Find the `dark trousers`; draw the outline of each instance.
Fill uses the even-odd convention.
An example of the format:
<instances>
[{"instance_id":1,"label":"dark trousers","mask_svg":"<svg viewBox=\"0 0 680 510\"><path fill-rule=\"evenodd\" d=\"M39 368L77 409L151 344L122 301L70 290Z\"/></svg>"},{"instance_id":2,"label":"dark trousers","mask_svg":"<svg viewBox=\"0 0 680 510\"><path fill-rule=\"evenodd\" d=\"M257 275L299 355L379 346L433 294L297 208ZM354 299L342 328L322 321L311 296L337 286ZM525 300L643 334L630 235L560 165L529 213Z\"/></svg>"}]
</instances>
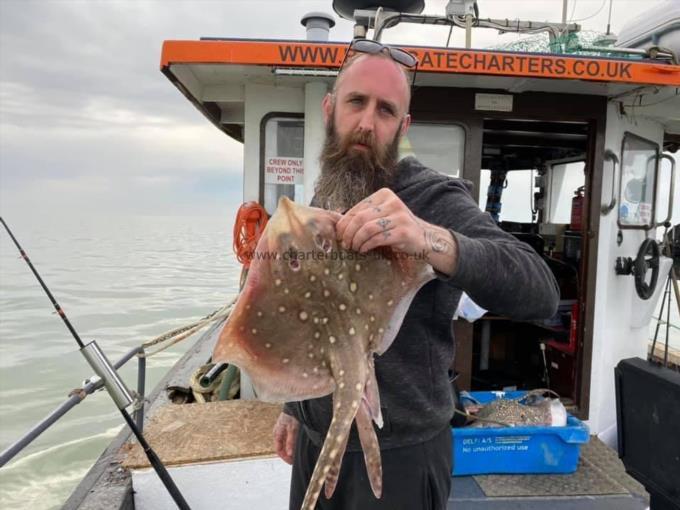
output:
<instances>
[{"instance_id":1,"label":"dark trousers","mask_svg":"<svg viewBox=\"0 0 680 510\"><path fill-rule=\"evenodd\" d=\"M362 452L347 452L343 459L337 486L331 499L327 500L322 489L316 508L318 510L446 510L451 484L452 455L450 430L448 427L432 439L420 444L381 451L383 474L383 491L381 499L376 499L372 492L368 481L366 468ZM290 510L299 510L320 451L311 441L304 428L300 427L294 454L290 496Z\"/></svg>"}]
</instances>

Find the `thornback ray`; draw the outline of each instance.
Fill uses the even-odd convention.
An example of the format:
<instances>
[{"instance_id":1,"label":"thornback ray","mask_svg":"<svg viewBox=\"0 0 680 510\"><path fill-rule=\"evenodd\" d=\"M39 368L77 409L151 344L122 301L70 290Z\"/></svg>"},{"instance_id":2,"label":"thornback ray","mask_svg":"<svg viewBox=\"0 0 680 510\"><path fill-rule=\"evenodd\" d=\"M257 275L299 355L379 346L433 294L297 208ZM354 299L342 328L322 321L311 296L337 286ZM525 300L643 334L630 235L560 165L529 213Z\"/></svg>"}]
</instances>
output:
<instances>
[{"instance_id":1,"label":"thornback ray","mask_svg":"<svg viewBox=\"0 0 680 510\"><path fill-rule=\"evenodd\" d=\"M382 473L379 444L372 422L382 428L379 392L374 370L374 356L384 353L394 340L412 300L422 286L436 276L425 257L401 256L390 249L379 249L363 254L343 249L336 239L336 224L341 216L331 211L298 205L283 197L258 242L248 276L234 308L221 333L213 353L213 361L233 363L250 376L258 398L269 402L288 402L333 395L333 416L302 505L302 510L313 510L325 482L327 498L331 496L341 475L340 468L352 424L356 418L359 435L366 462L369 481L376 498L382 495Z\"/></svg>"}]
</instances>

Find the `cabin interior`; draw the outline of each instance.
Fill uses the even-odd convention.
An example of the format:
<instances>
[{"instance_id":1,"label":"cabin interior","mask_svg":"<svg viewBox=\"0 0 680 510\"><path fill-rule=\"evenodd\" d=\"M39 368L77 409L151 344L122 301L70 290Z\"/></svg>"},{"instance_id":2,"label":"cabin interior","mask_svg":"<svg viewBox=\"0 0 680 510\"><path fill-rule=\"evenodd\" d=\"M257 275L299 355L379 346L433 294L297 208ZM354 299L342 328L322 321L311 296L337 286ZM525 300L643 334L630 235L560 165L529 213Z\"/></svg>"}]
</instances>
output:
<instances>
[{"instance_id":1,"label":"cabin interior","mask_svg":"<svg viewBox=\"0 0 680 510\"><path fill-rule=\"evenodd\" d=\"M579 275L584 272L582 237L583 205L589 130L588 122L547 120L524 118L484 118L481 145L482 160L478 190L479 206L493 217L502 229L531 246L546 262L555 276L560 288L560 302L558 313L548 321L518 322L491 313L483 316L472 325L472 341L463 333L458 335L458 365L462 375L460 386L474 391L526 389L544 387L557 391L566 403L576 403L577 375L580 351L578 302L582 299L580 294Z\"/></svg>"},{"instance_id":2,"label":"cabin interior","mask_svg":"<svg viewBox=\"0 0 680 510\"><path fill-rule=\"evenodd\" d=\"M515 321L489 312L472 323L460 319L454 322L457 349L455 362L456 382L459 388L476 391L549 388L559 393L565 403L577 410L579 402L579 376L583 353L583 326L579 318L579 307L585 300L583 281L587 272L583 234L587 224L585 201L588 194L588 174L592 172L597 134L604 131L606 103L601 97L528 93L512 97L505 91L483 91L496 101L513 100L512 112L479 110L480 92L472 89L428 89L415 90L412 106L413 123L404 149L411 151L426 164L438 170L470 181L481 209L489 213L501 228L529 245L545 260L557 279L561 294L559 312L545 321Z\"/></svg>"}]
</instances>

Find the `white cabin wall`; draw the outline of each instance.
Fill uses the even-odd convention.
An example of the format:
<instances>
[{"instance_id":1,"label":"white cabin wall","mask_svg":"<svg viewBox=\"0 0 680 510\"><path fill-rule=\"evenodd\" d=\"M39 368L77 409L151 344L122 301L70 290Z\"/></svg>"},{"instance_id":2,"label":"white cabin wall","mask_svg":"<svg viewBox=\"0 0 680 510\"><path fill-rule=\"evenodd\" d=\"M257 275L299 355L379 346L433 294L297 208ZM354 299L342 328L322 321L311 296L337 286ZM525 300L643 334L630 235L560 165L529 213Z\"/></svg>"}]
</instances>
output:
<instances>
[{"instance_id":1,"label":"white cabin wall","mask_svg":"<svg viewBox=\"0 0 680 510\"><path fill-rule=\"evenodd\" d=\"M647 324L642 327L633 327L635 307L642 306L643 301L636 295L633 276L617 276L614 272L616 257L635 257L641 244L646 237L645 230L623 230L623 243L617 246L617 235L618 186L621 168L617 165L617 181L616 190L617 206L607 215L600 218L596 280L596 287L591 376L589 424L592 433L598 434L609 429L610 433L616 422L616 410L614 376L614 368L621 359L636 357L646 358L649 335L649 328ZM663 130L660 124L645 119L620 116L617 104L609 104L607 112L607 122L605 138L605 149L611 149L621 160L621 145L625 132L631 132L661 144L663 139ZM611 196L611 165L605 162L602 203L609 203Z\"/></svg>"},{"instance_id":2,"label":"white cabin wall","mask_svg":"<svg viewBox=\"0 0 680 510\"><path fill-rule=\"evenodd\" d=\"M304 109L304 90L296 88L250 84L246 84L245 93L244 163L243 175L244 175L243 201L260 201L260 156L261 122L264 116L271 112L302 113ZM256 398L255 392L248 376L242 372L241 381L241 399L252 399Z\"/></svg>"},{"instance_id":3,"label":"white cabin wall","mask_svg":"<svg viewBox=\"0 0 680 510\"><path fill-rule=\"evenodd\" d=\"M319 158L325 138L325 131L321 104L328 91L328 85L323 82L308 82L305 86L305 124L304 147L304 190L305 198L304 203L309 204L313 198L314 192L314 186L320 171L320 167Z\"/></svg>"},{"instance_id":4,"label":"white cabin wall","mask_svg":"<svg viewBox=\"0 0 680 510\"><path fill-rule=\"evenodd\" d=\"M260 131L262 118L267 114L272 112L303 113L305 106L305 98L304 89L298 88L252 84L246 84L245 97L244 162L244 188L243 193L244 201L259 201L260 171Z\"/></svg>"}]
</instances>

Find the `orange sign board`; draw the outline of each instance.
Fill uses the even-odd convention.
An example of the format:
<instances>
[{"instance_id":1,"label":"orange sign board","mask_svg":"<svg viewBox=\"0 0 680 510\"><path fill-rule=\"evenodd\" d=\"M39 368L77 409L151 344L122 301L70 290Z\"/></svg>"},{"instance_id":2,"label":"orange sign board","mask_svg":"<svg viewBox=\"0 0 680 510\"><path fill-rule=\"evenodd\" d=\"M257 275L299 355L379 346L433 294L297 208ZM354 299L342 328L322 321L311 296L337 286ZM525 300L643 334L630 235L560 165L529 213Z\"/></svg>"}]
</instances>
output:
<instances>
[{"instance_id":1,"label":"orange sign board","mask_svg":"<svg viewBox=\"0 0 680 510\"><path fill-rule=\"evenodd\" d=\"M455 73L562 79L575 79L624 83L680 86L680 65L602 58L508 52L419 47L403 47L418 57L418 72ZM340 67L348 45L331 43L281 41L224 40L204 41L164 41L160 66L164 68L172 64L204 63L336 69Z\"/></svg>"}]
</instances>

